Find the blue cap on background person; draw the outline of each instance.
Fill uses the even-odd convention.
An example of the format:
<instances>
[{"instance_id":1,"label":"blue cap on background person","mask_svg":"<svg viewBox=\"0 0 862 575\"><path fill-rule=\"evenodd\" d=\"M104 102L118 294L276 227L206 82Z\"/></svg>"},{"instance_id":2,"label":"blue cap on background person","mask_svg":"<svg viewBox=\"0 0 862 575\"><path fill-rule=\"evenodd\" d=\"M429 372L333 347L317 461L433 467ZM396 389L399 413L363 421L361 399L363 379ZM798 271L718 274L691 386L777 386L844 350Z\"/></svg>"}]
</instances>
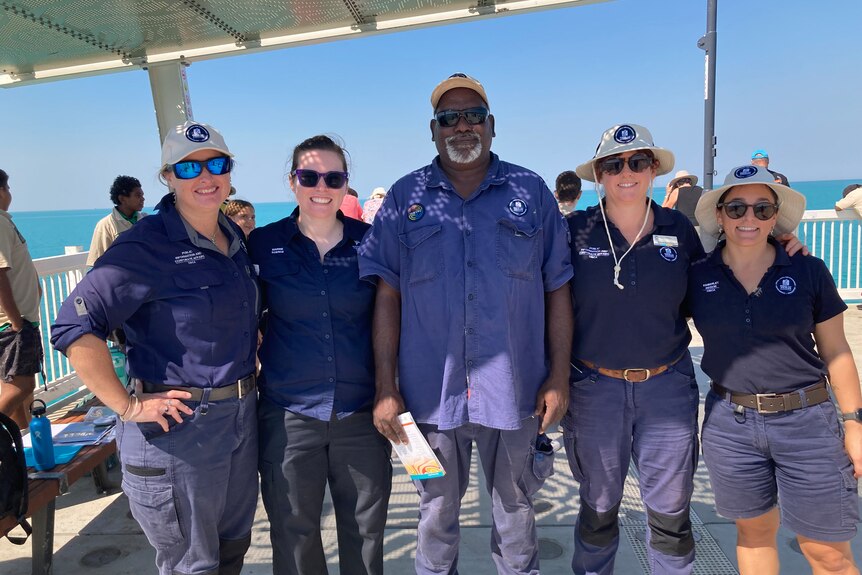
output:
<instances>
[{"instance_id":1,"label":"blue cap on background person","mask_svg":"<svg viewBox=\"0 0 862 575\"><path fill-rule=\"evenodd\" d=\"M759 159L767 159L769 158L768 154L765 150L761 149L756 149L753 153L751 157L752 160Z\"/></svg>"}]
</instances>

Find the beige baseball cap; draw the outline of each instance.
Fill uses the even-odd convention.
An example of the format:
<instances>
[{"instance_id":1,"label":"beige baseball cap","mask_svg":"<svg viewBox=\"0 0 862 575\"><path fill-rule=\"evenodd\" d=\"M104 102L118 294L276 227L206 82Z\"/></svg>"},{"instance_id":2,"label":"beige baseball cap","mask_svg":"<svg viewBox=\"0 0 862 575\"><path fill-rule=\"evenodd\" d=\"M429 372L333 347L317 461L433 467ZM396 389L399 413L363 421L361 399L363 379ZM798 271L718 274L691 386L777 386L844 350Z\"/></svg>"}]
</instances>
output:
<instances>
[{"instance_id":1,"label":"beige baseball cap","mask_svg":"<svg viewBox=\"0 0 862 575\"><path fill-rule=\"evenodd\" d=\"M432 92L431 99L432 109L436 111L439 101L446 92L456 88L467 88L477 93L490 108L487 95L481 83L477 80L463 73L455 73L450 76L438 84Z\"/></svg>"},{"instance_id":2,"label":"beige baseball cap","mask_svg":"<svg viewBox=\"0 0 862 575\"><path fill-rule=\"evenodd\" d=\"M233 157L222 136L215 128L207 124L189 120L173 128L165 138L162 149L162 168L175 164L198 150L211 150L223 153L229 157Z\"/></svg>"}]
</instances>

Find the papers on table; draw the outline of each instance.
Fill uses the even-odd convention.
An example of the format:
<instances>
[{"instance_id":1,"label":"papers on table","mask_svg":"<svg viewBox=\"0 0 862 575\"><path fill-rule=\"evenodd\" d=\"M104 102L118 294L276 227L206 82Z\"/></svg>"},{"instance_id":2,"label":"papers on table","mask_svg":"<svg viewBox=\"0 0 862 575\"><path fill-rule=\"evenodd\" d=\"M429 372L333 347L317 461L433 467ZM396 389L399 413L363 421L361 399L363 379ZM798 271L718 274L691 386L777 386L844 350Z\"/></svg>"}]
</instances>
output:
<instances>
[{"instance_id":1,"label":"papers on table","mask_svg":"<svg viewBox=\"0 0 862 575\"><path fill-rule=\"evenodd\" d=\"M418 428L410 412L405 412L398 417L408 437L408 445L392 443L394 450L412 479L427 479L445 476L445 471L427 441Z\"/></svg>"},{"instance_id":2,"label":"papers on table","mask_svg":"<svg viewBox=\"0 0 862 575\"><path fill-rule=\"evenodd\" d=\"M110 441L114 438L114 426L96 426L92 423L80 422L75 423L61 424L51 424L51 431L53 439L55 445L92 445ZM29 433L22 438L24 447L32 447L31 435Z\"/></svg>"}]
</instances>

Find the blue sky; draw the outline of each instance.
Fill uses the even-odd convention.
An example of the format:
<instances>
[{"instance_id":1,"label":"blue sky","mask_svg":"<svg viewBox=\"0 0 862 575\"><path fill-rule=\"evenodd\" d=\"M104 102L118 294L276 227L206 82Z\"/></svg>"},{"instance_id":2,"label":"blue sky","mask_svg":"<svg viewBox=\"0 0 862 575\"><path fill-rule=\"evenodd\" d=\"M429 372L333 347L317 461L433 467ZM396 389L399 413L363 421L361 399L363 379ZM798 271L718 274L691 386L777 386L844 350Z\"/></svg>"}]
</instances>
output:
<instances>
[{"instance_id":1,"label":"blue sky","mask_svg":"<svg viewBox=\"0 0 862 575\"><path fill-rule=\"evenodd\" d=\"M295 143L317 133L339 134L352 157L352 185L366 198L374 186L388 186L403 174L429 162L435 153L428 126L431 113L429 95L436 83L457 70L477 77L487 88L498 134L491 148L507 160L535 170L551 184L558 173L590 159L603 130L618 122L638 123L651 129L657 144L674 151L678 168L702 174L704 54L695 44L706 28L706 0L614 1L194 63L187 71L195 119L214 124L225 136L239 163L233 179L240 196L256 203L293 200L284 182L285 163ZM759 2L719 1L717 94L718 182L731 167L747 162L754 148L767 148L774 167L794 181L862 177L862 33L862 1L763 0ZM142 181L150 207L166 190L154 177L159 165L159 143L147 73L129 72L0 90L1 133L0 166L12 175L13 211L108 207L108 189L116 174L134 175Z\"/></svg>"}]
</instances>

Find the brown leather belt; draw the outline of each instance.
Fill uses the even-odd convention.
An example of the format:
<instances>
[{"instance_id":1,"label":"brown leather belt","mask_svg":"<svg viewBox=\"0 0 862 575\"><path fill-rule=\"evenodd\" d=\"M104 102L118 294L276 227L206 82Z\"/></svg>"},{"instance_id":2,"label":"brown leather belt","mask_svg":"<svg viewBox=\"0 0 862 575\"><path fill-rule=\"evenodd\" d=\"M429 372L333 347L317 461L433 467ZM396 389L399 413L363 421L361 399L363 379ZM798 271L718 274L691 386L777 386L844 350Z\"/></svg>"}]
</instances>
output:
<instances>
[{"instance_id":1,"label":"brown leather belt","mask_svg":"<svg viewBox=\"0 0 862 575\"><path fill-rule=\"evenodd\" d=\"M225 386L210 388L191 387L169 386L147 382L134 378L132 380L133 384L141 383L144 393L162 393L174 390L191 393L191 398L184 401L189 401L198 402L202 401L205 389L211 389L208 400L212 402L230 399L240 399L254 390L256 386L256 378L254 374L250 374L244 378Z\"/></svg>"},{"instance_id":2,"label":"brown leather belt","mask_svg":"<svg viewBox=\"0 0 862 575\"><path fill-rule=\"evenodd\" d=\"M714 382L710 383L712 390L721 397L728 400L732 403L757 410L760 413L779 413L804 408L822 403L830 399L828 388L825 380L815 384L796 391L782 394L742 394L736 393Z\"/></svg>"},{"instance_id":3,"label":"brown leather belt","mask_svg":"<svg viewBox=\"0 0 862 575\"><path fill-rule=\"evenodd\" d=\"M599 374L618 379L622 379L629 382L636 383L644 382L650 378L665 372L675 362L654 368L609 369L598 367L594 363L581 359L580 362L588 368L597 370Z\"/></svg>"}]
</instances>

